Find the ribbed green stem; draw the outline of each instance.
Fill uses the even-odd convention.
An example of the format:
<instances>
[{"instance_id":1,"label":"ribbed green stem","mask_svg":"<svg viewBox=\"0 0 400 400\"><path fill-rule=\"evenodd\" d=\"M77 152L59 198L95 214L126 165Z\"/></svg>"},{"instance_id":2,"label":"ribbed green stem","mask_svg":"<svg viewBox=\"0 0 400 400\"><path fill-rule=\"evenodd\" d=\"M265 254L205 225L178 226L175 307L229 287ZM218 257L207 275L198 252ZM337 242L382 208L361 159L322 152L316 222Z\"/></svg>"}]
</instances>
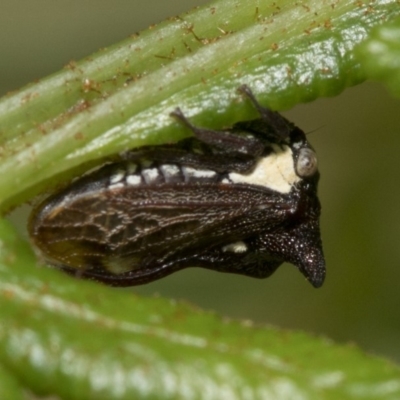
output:
<instances>
[{"instance_id":1,"label":"ribbed green stem","mask_svg":"<svg viewBox=\"0 0 400 400\"><path fill-rule=\"evenodd\" d=\"M160 25L76 64L72 64L60 72L0 101L0 137L3 153L0 165L0 189L1 197L0 210L5 210L33 196L45 187L60 180L59 173L66 177L84 170L83 164L134 146L178 140L188 133L169 117L169 113L179 104L196 122L217 127L252 115L251 107L242 104L235 88L246 82L252 88L260 100L276 109L288 108L299 102L336 94L348 86L360 82L364 77L353 54L353 47L364 39L374 25L399 15L398 2L380 0L365 6L362 2L345 1L335 2L316 0L294 3L290 1L220 0Z\"/></svg>"}]
</instances>

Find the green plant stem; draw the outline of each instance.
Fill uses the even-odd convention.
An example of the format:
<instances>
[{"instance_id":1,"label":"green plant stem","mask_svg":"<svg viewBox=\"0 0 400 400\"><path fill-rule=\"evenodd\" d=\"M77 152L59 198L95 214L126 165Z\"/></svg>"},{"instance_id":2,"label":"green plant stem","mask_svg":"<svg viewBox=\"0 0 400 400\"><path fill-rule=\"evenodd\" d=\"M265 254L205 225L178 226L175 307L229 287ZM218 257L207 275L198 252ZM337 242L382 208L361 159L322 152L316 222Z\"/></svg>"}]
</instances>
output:
<instances>
[{"instance_id":1,"label":"green plant stem","mask_svg":"<svg viewBox=\"0 0 400 400\"><path fill-rule=\"evenodd\" d=\"M0 359L7 371L15 376L21 384L40 395L56 395L65 400L88 399L201 399L268 399L285 400L289 398L324 399L394 399L400 396L400 369L386 361L365 355L355 347L335 345L331 342L301 333L290 333L272 328L255 327L250 324L224 320L213 314L194 309L187 305L161 299L143 299L131 294L88 282L69 279L55 269L37 268L33 277L31 263L33 256L25 244L19 240L6 222L0 220L0 232L5 239L0 243L0 336Z\"/></svg>"},{"instance_id":2,"label":"green plant stem","mask_svg":"<svg viewBox=\"0 0 400 400\"><path fill-rule=\"evenodd\" d=\"M287 108L299 102L339 93L344 87L360 82L363 78L352 52L355 45L364 39L373 26L400 14L398 2L380 0L367 5L361 2L343 1L335 3L317 0L299 3L284 1L274 2L254 0L248 1L226 0L218 1L160 25L76 64L72 63L61 72L2 100L0 104L0 134L3 152L0 167L1 210L17 205L60 179L59 173L66 177L78 172L73 169L86 163L135 146L178 140L188 133L168 116L178 104L198 123L211 124L216 127L254 115L250 106L241 104L236 88L245 82L252 88L260 100L277 109Z\"/></svg>"},{"instance_id":3,"label":"green plant stem","mask_svg":"<svg viewBox=\"0 0 400 400\"><path fill-rule=\"evenodd\" d=\"M400 97L400 17L390 23L374 28L369 38L365 41L356 49L360 62L367 76L372 79L384 82L388 88L395 96Z\"/></svg>"},{"instance_id":4,"label":"green plant stem","mask_svg":"<svg viewBox=\"0 0 400 400\"><path fill-rule=\"evenodd\" d=\"M0 398L2 399L23 400L27 399L26 395L26 391L24 391L20 384L14 375L7 370L0 363Z\"/></svg>"}]
</instances>

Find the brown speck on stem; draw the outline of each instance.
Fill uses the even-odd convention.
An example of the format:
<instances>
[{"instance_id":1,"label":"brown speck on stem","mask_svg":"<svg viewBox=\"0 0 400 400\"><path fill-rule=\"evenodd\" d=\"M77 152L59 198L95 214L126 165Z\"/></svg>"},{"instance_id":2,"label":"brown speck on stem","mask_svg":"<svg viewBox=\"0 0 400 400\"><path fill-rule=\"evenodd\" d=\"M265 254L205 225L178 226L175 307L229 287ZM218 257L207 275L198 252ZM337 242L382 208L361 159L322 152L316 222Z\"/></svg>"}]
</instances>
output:
<instances>
[{"instance_id":1,"label":"brown speck on stem","mask_svg":"<svg viewBox=\"0 0 400 400\"><path fill-rule=\"evenodd\" d=\"M93 91L98 93L101 94L100 89L100 84L97 82L88 78L85 78L83 81L82 85L82 89L84 93L89 93L87 92Z\"/></svg>"},{"instance_id":2,"label":"brown speck on stem","mask_svg":"<svg viewBox=\"0 0 400 400\"><path fill-rule=\"evenodd\" d=\"M72 60L64 67L67 69L72 70L70 71L75 71L77 69L77 65L76 61Z\"/></svg>"},{"instance_id":3,"label":"brown speck on stem","mask_svg":"<svg viewBox=\"0 0 400 400\"><path fill-rule=\"evenodd\" d=\"M82 132L78 132L74 134L74 139L79 140L80 140L84 139L84 136Z\"/></svg>"},{"instance_id":4,"label":"brown speck on stem","mask_svg":"<svg viewBox=\"0 0 400 400\"><path fill-rule=\"evenodd\" d=\"M191 25L186 24L185 29L188 33L192 34L196 41L197 41L203 44L204 45L208 44L212 41L210 39L204 38L200 38L194 31L194 24L189 24Z\"/></svg>"},{"instance_id":5,"label":"brown speck on stem","mask_svg":"<svg viewBox=\"0 0 400 400\"><path fill-rule=\"evenodd\" d=\"M169 55L154 55L154 57L164 59L170 60L174 60L175 59L176 51L174 47L171 50Z\"/></svg>"},{"instance_id":6,"label":"brown speck on stem","mask_svg":"<svg viewBox=\"0 0 400 400\"><path fill-rule=\"evenodd\" d=\"M277 50L279 47L277 43L272 43L271 46L272 51L273 50Z\"/></svg>"},{"instance_id":7,"label":"brown speck on stem","mask_svg":"<svg viewBox=\"0 0 400 400\"><path fill-rule=\"evenodd\" d=\"M217 28L224 36L227 35L234 33L234 31L225 30L222 28L219 27Z\"/></svg>"},{"instance_id":8,"label":"brown speck on stem","mask_svg":"<svg viewBox=\"0 0 400 400\"><path fill-rule=\"evenodd\" d=\"M184 46L186 50L190 53L192 52L192 50L190 46L184 41L183 42Z\"/></svg>"},{"instance_id":9,"label":"brown speck on stem","mask_svg":"<svg viewBox=\"0 0 400 400\"><path fill-rule=\"evenodd\" d=\"M322 68L320 71L322 72L320 73L327 74L331 73L331 69L329 68Z\"/></svg>"}]
</instances>

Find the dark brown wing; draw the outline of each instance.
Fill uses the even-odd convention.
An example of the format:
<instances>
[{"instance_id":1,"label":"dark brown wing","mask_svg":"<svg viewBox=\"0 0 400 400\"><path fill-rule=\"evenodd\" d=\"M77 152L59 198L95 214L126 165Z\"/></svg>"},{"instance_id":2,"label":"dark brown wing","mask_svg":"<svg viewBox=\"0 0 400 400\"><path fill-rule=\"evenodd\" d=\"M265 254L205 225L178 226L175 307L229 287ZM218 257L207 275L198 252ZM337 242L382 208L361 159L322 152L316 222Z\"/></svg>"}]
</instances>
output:
<instances>
[{"instance_id":1,"label":"dark brown wing","mask_svg":"<svg viewBox=\"0 0 400 400\"><path fill-rule=\"evenodd\" d=\"M233 185L216 183L207 185L183 184L131 187L98 188L70 197L64 192L53 198L35 217L30 224L31 233L37 245L49 259L56 263L76 268L86 268L96 264L103 264L117 260L123 269L133 268L137 265L149 265L153 259L162 260L180 254L226 244L265 232L272 232L276 226L287 218L291 206L289 198L260 187L239 184Z\"/></svg>"}]
</instances>

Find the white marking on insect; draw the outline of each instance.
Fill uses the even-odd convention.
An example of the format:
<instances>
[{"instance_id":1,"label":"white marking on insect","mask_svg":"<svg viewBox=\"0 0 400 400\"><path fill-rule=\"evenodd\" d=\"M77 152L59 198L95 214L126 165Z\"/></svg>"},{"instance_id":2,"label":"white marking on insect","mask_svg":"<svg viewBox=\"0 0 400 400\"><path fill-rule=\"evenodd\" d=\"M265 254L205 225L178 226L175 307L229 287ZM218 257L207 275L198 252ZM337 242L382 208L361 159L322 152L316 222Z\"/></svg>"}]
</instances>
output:
<instances>
[{"instance_id":1,"label":"white marking on insect","mask_svg":"<svg viewBox=\"0 0 400 400\"><path fill-rule=\"evenodd\" d=\"M103 261L103 265L107 271L108 271L116 275L122 274L128 272L132 270L134 264L132 259L129 260L129 264L126 260L110 257L110 258L106 259Z\"/></svg>"},{"instance_id":2,"label":"white marking on insect","mask_svg":"<svg viewBox=\"0 0 400 400\"><path fill-rule=\"evenodd\" d=\"M121 170L117 170L115 174L110 177L110 183L111 185L119 182L122 181L125 175L125 171Z\"/></svg>"},{"instance_id":3,"label":"white marking on insect","mask_svg":"<svg viewBox=\"0 0 400 400\"><path fill-rule=\"evenodd\" d=\"M299 150L303 145L304 144L300 141L298 142L296 142L292 144L292 147L297 150Z\"/></svg>"},{"instance_id":4,"label":"white marking on insect","mask_svg":"<svg viewBox=\"0 0 400 400\"><path fill-rule=\"evenodd\" d=\"M267 156L260 159L252 172L248 174L230 173L229 178L235 183L244 183L263 186L281 193L289 193L294 184L300 181L300 177L296 174L293 157L293 153L290 147L285 145L281 147L277 145L271 145L274 151Z\"/></svg>"},{"instance_id":5,"label":"white marking on insect","mask_svg":"<svg viewBox=\"0 0 400 400\"><path fill-rule=\"evenodd\" d=\"M223 253L224 252L243 253L247 251L248 249L247 245L243 242L242 241L238 241L225 246L222 249Z\"/></svg>"},{"instance_id":6,"label":"white marking on insect","mask_svg":"<svg viewBox=\"0 0 400 400\"><path fill-rule=\"evenodd\" d=\"M119 183L115 183L108 186L108 190L109 189L111 190L116 189L124 187L124 183L118 182Z\"/></svg>"},{"instance_id":7,"label":"white marking on insect","mask_svg":"<svg viewBox=\"0 0 400 400\"><path fill-rule=\"evenodd\" d=\"M266 210L271 208L273 206L270 204L261 204L256 208L259 210Z\"/></svg>"},{"instance_id":8,"label":"white marking on insect","mask_svg":"<svg viewBox=\"0 0 400 400\"><path fill-rule=\"evenodd\" d=\"M206 179L208 178L212 178L216 176L216 172L211 170L201 170L190 167L182 167L182 171L184 175L186 180L190 180L190 178L202 178Z\"/></svg>"},{"instance_id":9,"label":"white marking on insect","mask_svg":"<svg viewBox=\"0 0 400 400\"><path fill-rule=\"evenodd\" d=\"M159 172L157 168L151 168L143 170L142 171L141 173L144 179L147 184L154 182L159 176Z\"/></svg>"},{"instance_id":10,"label":"white marking on insect","mask_svg":"<svg viewBox=\"0 0 400 400\"><path fill-rule=\"evenodd\" d=\"M136 186L141 184L141 177L138 175L128 175L126 179L127 184L132 186Z\"/></svg>"},{"instance_id":11,"label":"white marking on insect","mask_svg":"<svg viewBox=\"0 0 400 400\"><path fill-rule=\"evenodd\" d=\"M177 165L169 164L165 164L160 166L161 173L163 174L165 179L167 182L173 177L179 174L180 174L180 170L178 166Z\"/></svg>"}]
</instances>

